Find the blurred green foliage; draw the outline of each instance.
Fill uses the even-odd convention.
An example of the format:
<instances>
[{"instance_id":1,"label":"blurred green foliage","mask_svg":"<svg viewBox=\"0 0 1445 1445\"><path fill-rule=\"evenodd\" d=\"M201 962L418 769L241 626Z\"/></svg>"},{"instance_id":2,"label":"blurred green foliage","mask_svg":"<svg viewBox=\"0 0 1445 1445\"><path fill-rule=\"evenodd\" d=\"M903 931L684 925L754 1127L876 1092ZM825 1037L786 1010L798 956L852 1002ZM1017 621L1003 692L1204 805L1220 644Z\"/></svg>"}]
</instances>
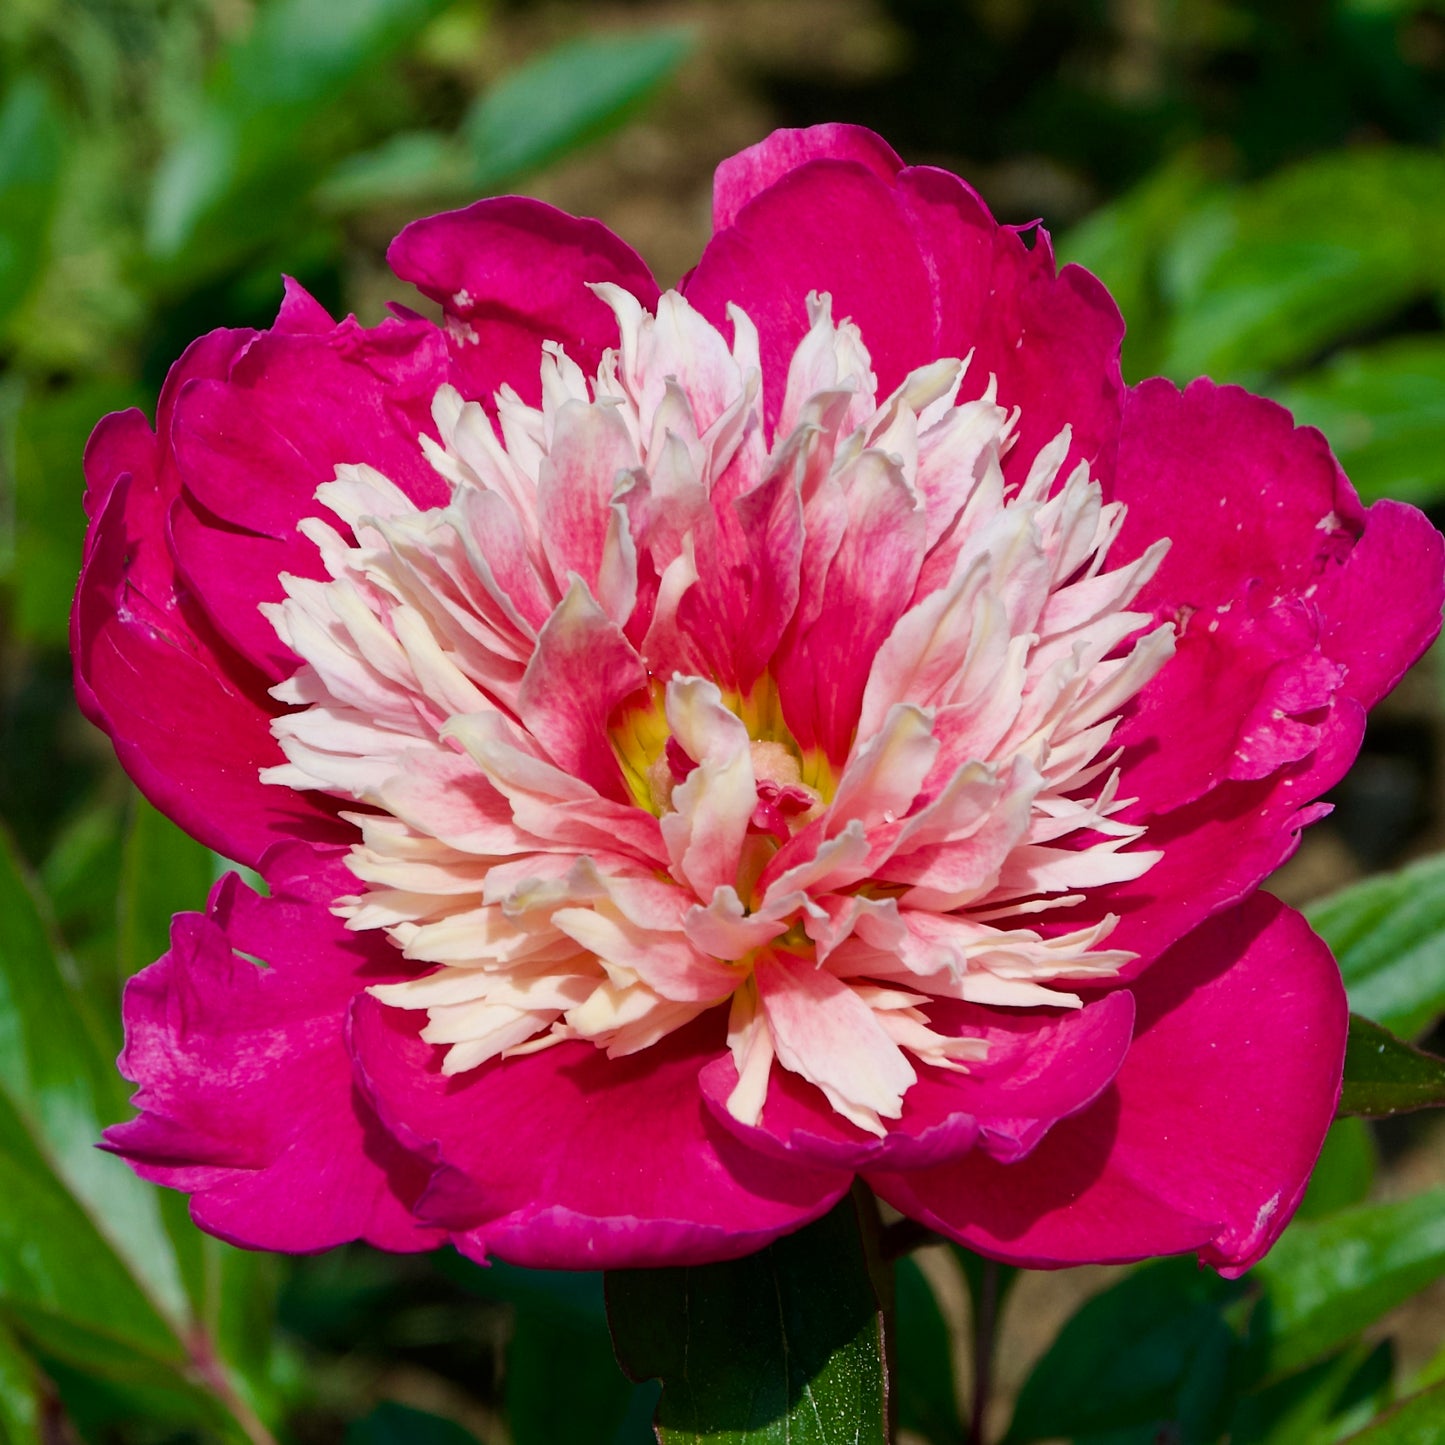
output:
<instances>
[{"instance_id":1,"label":"blurred green foliage","mask_svg":"<svg viewBox=\"0 0 1445 1445\"><path fill-rule=\"evenodd\" d=\"M547 10L563 42L510 70L494 62L498 35L536 7L454 0L2 0L0 36L0 1442L333 1442L642 1442L659 1387L630 1385L612 1360L600 1277L475 1268L451 1253L395 1259L354 1248L299 1261L244 1254L196 1232L181 1197L146 1186L92 1143L128 1106L116 1069L121 981L165 948L169 915L198 905L220 864L136 798L69 703L65 620L83 533L78 458L102 412L152 403L166 367L192 337L217 325L267 324L285 271L339 310L390 230L417 213L518 183L652 105L699 38L725 59L730 0L696 5L698 26L678 29L679 6L633 4L624 28L597 32L584 4ZM1012 194L1036 194L1064 254L1102 275L1128 317L1127 374L1212 375L1266 389L1327 434L1364 496L1445 505L1445 6L1421 0L877 0L892 59L859 78L756 60L743 81L786 124L840 118L875 125L909 158L946 160ZM1322 1445L1354 1435L1371 1445L1445 1439L1445 1351L1421 1368L1402 1368L1387 1316L1445 1274L1440 1191L1380 1193L1383 1168L1411 1126L1339 1120L1297 1220L1266 1263L1234 1282L1176 1260L1139 1267L1082 1306L1023 1385L1008 1440L1066 1438L1095 1445ZM1445 865L1438 856L1319 901L1310 917L1339 955L1354 1009L1393 1032L1357 1026L1349 1106L1375 1115L1440 1093L1441 1066L1401 1040L1430 1043L1445 1005ZM990 1269L956 1251L935 1269L901 1263L894 1302L898 1422L933 1445L963 1440L965 1347L934 1285L951 1271L986 1299ZM786 1380L763 1438L792 1430L800 1399L843 1420L883 1366L859 1331L833 1349L803 1309L789 1348L822 1360L803 1391ZM1439 731L1438 705L1388 758L1406 771L1405 801L1372 825L1347 784L1339 796L1343 835L1367 861L1410 842L1432 767L1413 754ZM676 1401L728 1387L696 1360L684 1393L655 1329L649 1348ZM657 1326L668 1277L642 1280L631 1324ZM861 1300L868 1285L857 1262L833 1283ZM724 1340L702 1355L737 1373Z\"/></svg>"}]
</instances>

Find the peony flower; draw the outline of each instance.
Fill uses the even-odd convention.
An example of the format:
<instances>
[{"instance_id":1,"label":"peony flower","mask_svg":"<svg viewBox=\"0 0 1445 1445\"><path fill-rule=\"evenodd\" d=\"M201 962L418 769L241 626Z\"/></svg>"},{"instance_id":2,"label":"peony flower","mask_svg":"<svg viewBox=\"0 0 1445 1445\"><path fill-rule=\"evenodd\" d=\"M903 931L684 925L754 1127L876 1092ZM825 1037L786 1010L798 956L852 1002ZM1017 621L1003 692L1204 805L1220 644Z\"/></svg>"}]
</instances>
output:
<instances>
[{"instance_id":1,"label":"peony flower","mask_svg":"<svg viewBox=\"0 0 1445 1445\"><path fill-rule=\"evenodd\" d=\"M599 225L515 197L416 222L391 247L393 268L443 308L441 326L404 309L375 329L333 319L292 283L272 330L211 332L171 370L153 432L137 411L105 418L86 455L92 523L74 617L79 694L144 794L208 846L262 873L269 895L229 875L126 992L125 1070L141 1113L107 1137L143 1176L187 1191L201 1227L246 1246L308 1251L353 1239L563 1268L701 1262L748 1253L827 1210L859 1175L895 1208L986 1254L1039 1266L1187 1251L1234 1274L1265 1252L1297 1204L1339 1097L1347 1009L1335 964L1298 915L1258 890L1356 754L1364 713L1436 634L1442 594L1441 539L1417 511L1386 501L1364 511L1321 437L1266 400L1212 382L1121 384L1119 314L1095 278L1055 262L1042 229L999 226L964 182L933 168L907 168L871 133L831 126L777 134L719 168L713 240L678 289L661 293L638 256Z\"/></svg>"}]
</instances>

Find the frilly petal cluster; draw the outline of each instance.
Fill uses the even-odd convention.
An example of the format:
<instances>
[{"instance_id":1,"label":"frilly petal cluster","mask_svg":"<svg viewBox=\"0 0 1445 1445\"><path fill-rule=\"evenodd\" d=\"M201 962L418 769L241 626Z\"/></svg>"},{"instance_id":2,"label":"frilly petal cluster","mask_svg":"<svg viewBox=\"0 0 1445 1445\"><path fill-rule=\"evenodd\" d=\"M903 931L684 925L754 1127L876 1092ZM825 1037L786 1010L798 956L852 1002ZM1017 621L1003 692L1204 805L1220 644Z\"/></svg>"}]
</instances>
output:
<instances>
[{"instance_id":1,"label":"frilly petal cluster","mask_svg":"<svg viewBox=\"0 0 1445 1445\"><path fill-rule=\"evenodd\" d=\"M392 244L392 268L442 308L440 325L402 308L375 329L334 319L291 282L271 330L211 332L171 369L153 427L134 410L102 420L85 456L91 524L72 624L79 696L147 798L198 838L263 878L260 892L230 874L127 990L124 1070L140 1113L106 1140L145 1177L189 1192L198 1224L241 1245L303 1252L354 1240L561 1268L697 1263L744 1255L826 1211L859 1176L896 1209L983 1253L1037 1267L1185 1252L1235 1274L1265 1253L1296 1207L1339 1097L1347 1013L1336 964L1299 916L1259 890L1357 753L1365 714L1439 630L1442 539L1417 511L1388 501L1364 509L1318 433L1234 386L1121 383L1119 313L1093 276L1056 263L1042 229L999 226L964 181L901 161L870 132L827 126L776 134L718 169L712 240L675 291L601 225L514 197L413 223Z\"/></svg>"}]
</instances>

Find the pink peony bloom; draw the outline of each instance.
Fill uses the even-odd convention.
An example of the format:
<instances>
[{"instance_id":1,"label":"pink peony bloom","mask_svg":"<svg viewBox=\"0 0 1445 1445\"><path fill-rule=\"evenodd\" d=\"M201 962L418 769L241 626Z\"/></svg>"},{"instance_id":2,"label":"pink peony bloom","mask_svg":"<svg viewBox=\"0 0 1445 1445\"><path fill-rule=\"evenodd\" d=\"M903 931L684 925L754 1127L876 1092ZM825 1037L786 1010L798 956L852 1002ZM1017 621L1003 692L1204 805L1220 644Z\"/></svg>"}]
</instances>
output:
<instances>
[{"instance_id":1,"label":"pink peony bloom","mask_svg":"<svg viewBox=\"0 0 1445 1445\"><path fill-rule=\"evenodd\" d=\"M1046 234L999 226L960 179L902 163L869 132L833 126L777 134L719 168L713 240L677 290L660 294L642 261L602 227L523 199L492 200L408 226L390 251L394 269L444 308L443 327L404 311L375 329L333 320L294 284L269 332L214 331L171 371L153 431L136 411L104 419L87 452L92 527L73 621L80 696L147 797L200 839L265 876L269 898L229 875L127 991L125 1069L142 1113L108 1139L145 1177L189 1191L201 1226L246 1246L308 1251L352 1239L568 1268L700 1262L748 1253L827 1210L858 1174L896 1208L987 1254L1039 1266L1187 1251L1230 1273L1261 1257L1296 1206L1338 1100L1347 1012L1335 963L1297 914L1258 891L1357 752L1364 714L1436 634L1442 598L1441 539L1418 512L1387 501L1364 511L1319 434L1237 387L1120 382L1118 312L1096 279L1054 264Z\"/></svg>"}]
</instances>

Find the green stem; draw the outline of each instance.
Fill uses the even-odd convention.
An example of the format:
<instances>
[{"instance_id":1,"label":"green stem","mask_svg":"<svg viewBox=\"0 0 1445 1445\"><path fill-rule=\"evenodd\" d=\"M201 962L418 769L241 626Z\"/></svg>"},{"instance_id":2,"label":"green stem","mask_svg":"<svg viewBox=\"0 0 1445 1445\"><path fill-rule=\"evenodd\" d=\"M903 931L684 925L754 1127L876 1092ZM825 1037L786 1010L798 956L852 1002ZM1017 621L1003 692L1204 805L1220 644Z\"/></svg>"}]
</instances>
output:
<instances>
[{"instance_id":1,"label":"green stem","mask_svg":"<svg viewBox=\"0 0 1445 1445\"><path fill-rule=\"evenodd\" d=\"M968 1445L986 1445L985 1423L992 1392L993 1365L1000 1303L1000 1267L996 1261L987 1259L982 1261L978 1284L973 1296L974 1311L972 1347L974 1387L968 1441Z\"/></svg>"}]
</instances>

